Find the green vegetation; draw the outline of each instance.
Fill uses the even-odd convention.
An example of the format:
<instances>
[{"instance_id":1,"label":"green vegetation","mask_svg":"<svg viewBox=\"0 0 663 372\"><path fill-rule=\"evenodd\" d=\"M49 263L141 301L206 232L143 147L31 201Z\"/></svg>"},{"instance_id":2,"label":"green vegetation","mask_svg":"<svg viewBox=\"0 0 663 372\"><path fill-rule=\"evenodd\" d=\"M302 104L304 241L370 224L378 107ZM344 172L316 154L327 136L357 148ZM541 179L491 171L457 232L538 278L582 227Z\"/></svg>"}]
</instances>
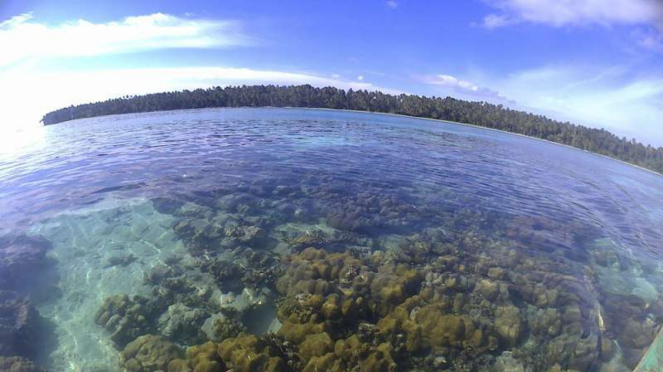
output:
<instances>
[{"instance_id":1,"label":"green vegetation","mask_svg":"<svg viewBox=\"0 0 663 372\"><path fill-rule=\"evenodd\" d=\"M490 103L465 101L452 98L426 97L414 95L390 95L379 92L344 90L329 87L317 88L307 85L283 87L282 86L250 86L188 90L119 98L100 102L68 107L46 114L42 120L45 125L76 119L107 115L156 111L215 107L298 107L344 109L399 114L418 117L446 120L503 130L556 142L619 159L663 174L663 148L657 148L617 136L603 129L596 129L550 119L544 116L514 110Z\"/></svg>"}]
</instances>

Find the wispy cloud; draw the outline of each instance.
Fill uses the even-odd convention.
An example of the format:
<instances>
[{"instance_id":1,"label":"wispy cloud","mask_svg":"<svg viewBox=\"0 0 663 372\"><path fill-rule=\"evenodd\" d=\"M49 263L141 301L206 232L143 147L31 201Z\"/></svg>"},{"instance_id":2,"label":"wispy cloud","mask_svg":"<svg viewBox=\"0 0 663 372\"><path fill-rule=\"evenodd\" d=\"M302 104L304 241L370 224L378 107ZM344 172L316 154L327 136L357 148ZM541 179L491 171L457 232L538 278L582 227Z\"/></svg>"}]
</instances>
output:
<instances>
[{"instance_id":1,"label":"wispy cloud","mask_svg":"<svg viewBox=\"0 0 663 372\"><path fill-rule=\"evenodd\" d=\"M634 77L628 68L616 66L602 67L603 66L551 65L519 71L499 79L491 81L492 85L498 87L501 92L517 100L520 108L545 114L555 118L595 127L602 127L624 136L637 138L658 146L663 145L663 135L660 129L663 116L663 78L644 73Z\"/></svg>"},{"instance_id":2,"label":"wispy cloud","mask_svg":"<svg viewBox=\"0 0 663 372\"><path fill-rule=\"evenodd\" d=\"M398 7L398 3L397 2L393 0L390 0L386 2L387 6L388 7L392 9L396 9Z\"/></svg>"},{"instance_id":3,"label":"wispy cloud","mask_svg":"<svg viewBox=\"0 0 663 372\"><path fill-rule=\"evenodd\" d=\"M617 65L613 66L578 64L545 65L496 76L477 70L470 74L483 83L480 84L445 74L418 76L416 80L444 89L446 94L451 94L460 98L485 100L504 104L512 108L546 115L555 119L593 127L605 128L621 136L634 137L653 145L663 146L663 131L661 133L663 110L663 78L654 71L634 74L632 67Z\"/></svg>"},{"instance_id":4,"label":"wispy cloud","mask_svg":"<svg viewBox=\"0 0 663 372\"><path fill-rule=\"evenodd\" d=\"M241 32L241 26L237 21L219 20L191 19L160 13L130 17L122 20L104 23L94 23L84 20L80 20L51 25L39 22L29 14L19 15L0 23L0 67L33 57L63 57L88 56L158 49L177 48L198 48L225 47L249 44L251 40Z\"/></svg>"},{"instance_id":5,"label":"wispy cloud","mask_svg":"<svg viewBox=\"0 0 663 372\"><path fill-rule=\"evenodd\" d=\"M492 28L499 27L514 23L523 22L539 23L557 27L569 25L578 25L597 24L605 26L615 24L631 25L648 24L663 27L663 3L659 0L612 0L608 1L600 0L483 0L490 6L498 10L498 13L486 16L483 23L485 27Z\"/></svg>"},{"instance_id":6,"label":"wispy cloud","mask_svg":"<svg viewBox=\"0 0 663 372\"><path fill-rule=\"evenodd\" d=\"M450 88L456 92L459 93L476 98L486 99L494 101L504 101L513 102L496 91L480 86L472 82L460 79L450 75L442 74L432 75L416 76L415 80L423 82L427 84Z\"/></svg>"},{"instance_id":7,"label":"wispy cloud","mask_svg":"<svg viewBox=\"0 0 663 372\"><path fill-rule=\"evenodd\" d=\"M489 29L492 29L506 26L514 22L514 20L508 18L504 15L492 14L488 14L490 15L485 16L481 25L482 26Z\"/></svg>"},{"instance_id":8,"label":"wispy cloud","mask_svg":"<svg viewBox=\"0 0 663 372\"><path fill-rule=\"evenodd\" d=\"M663 53L663 33L653 28L649 27L650 28L638 28L632 31L631 35L635 40L638 46L648 50L660 53Z\"/></svg>"}]
</instances>

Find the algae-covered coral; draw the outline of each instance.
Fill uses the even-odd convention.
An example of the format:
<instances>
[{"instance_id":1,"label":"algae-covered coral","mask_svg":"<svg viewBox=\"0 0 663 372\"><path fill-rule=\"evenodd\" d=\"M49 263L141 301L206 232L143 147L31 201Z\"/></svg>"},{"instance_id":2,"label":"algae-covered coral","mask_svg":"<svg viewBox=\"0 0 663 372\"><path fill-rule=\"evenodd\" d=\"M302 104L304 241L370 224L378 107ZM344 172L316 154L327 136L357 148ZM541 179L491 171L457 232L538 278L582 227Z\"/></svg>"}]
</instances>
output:
<instances>
[{"instance_id":1,"label":"algae-covered coral","mask_svg":"<svg viewBox=\"0 0 663 372\"><path fill-rule=\"evenodd\" d=\"M420 371L625 371L632 368L660 328L663 306L661 295L645 296L609 293L611 274L628 266L634 281L642 280L647 267L600 244L595 231L585 225L530 216L501 216L469 209L435 210L410 197L361 193L354 197L323 184L306 189L284 189L255 181L252 185L239 185L237 191L223 189L183 199L157 199L154 206L176 217L172 231L185 241L186 252L145 273L145 283L153 288L147 298L120 296L106 298L97 315L97 323L105 327L121 352L122 367L128 371L359 371L363 372ZM567 249L568 244L587 246L582 253Z\"/></svg>"},{"instance_id":2,"label":"algae-covered coral","mask_svg":"<svg viewBox=\"0 0 663 372\"><path fill-rule=\"evenodd\" d=\"M464 207L445 200L420 199L420 194L352 192L312 177L300 187L284 187L265 181L150 201L145 225L127 237L136 243L129 264L108 265L110 258L130 255L113 244L92 254L64 249L67 259L93 259L120 284L84 302L96 307L83 318L108 345L113 367L127 372L276 371L290 372L337 371L377 372L398 371L500 372L627 371L635 365L659 330L663 317L663 300L656 287L657 267L624 254L616 245L600 238L596 230L575 221L558 221L545 217L503 214ZM22 294L16 294L4 304L3 318L18 325L1 332L14 340L27 340L21 344L0 343L23 350L7 353L28 358L34 328L20 326L31 307ZM43 256L37 248L27 261L38 263ZM66 294L75 299L80 291ZM150 244L164 238L164 244Z\"/></svg>"}]
</instances>

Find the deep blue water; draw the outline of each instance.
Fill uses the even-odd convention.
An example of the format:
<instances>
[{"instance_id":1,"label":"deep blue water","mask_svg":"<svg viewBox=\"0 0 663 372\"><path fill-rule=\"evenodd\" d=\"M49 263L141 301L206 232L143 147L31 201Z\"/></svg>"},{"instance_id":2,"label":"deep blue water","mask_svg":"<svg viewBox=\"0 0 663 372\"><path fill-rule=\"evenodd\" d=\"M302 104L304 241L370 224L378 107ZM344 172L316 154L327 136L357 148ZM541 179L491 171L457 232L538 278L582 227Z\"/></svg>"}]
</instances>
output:
<instances>
[{"instance_id":1,"label":"deep blue water","mask_svg":"<svg viewBox=\"0 0 663 372\"><path fill-rule=\"evenodd\" d=\"M78 341L61 336L85 323L103 339L105 331L89 319L58 325L63 307L74 300L67 296L78 277L66 278L64 258L73 243L84 253L93 246L99 262L109 256L98 251L100 244L142 239L164 251L168 249L149 239L149 219L157 215L164 232L174 236L169 241L205 269L197 254L222 256L226 242L177 230L176 225L193 215L200 220L217 221L224 212L246 225L260 226L275 243L246 243L254 250L275 251L282 257L300 251L289 239L296 239L297 226L316 226L327 234L353 233L353 243L311 243L314 247L363 255L390 250L413 257L418 253L409 251L418 239L428 241L434 247L408 265L417 270L446 278L461 275L474 284L488 275L485 260L515 274L497 278L508 290L510 298L489 298L494 307L486 313L485 333L496 332L503 345L503 334L490 328L499 306L515 306L523 318L515 348L523 353L506 354L509 346L486 350L485 366L519 363L527 368L550 367L542 361L553 357L526 344L546 345L571 339L559 354L573 354L582 342L594 343L590 362L560 355L558 364L569 369L598 371L604 363L630 369L644 350L641 340L633 341L632 324L641 324L640 334L656 334L663 314L662 286L663 274L663 180L661 176L604 157L534 139L457 124L376 114L292 109L213 109L114 116L74 121L43 128L35 142L0 156L0 232L40 234L54 244L50 253L61 297L33 295L38 311L54 320L61 343L38 358L58 370L75 370L91 364L85 353L110 360L108 370L115 368L112 349L79 351ZM145 293L142 273L153 267L149 253L136 250L138 271L113 265L110 269L92 259L69 262L68 272L105 270L130 278L119 287L96 285L105 295ZM555 309L567 325L571 305L581 308L582 332L567 329L544 336L535 334L536 310ZM528 299L537 283L575 296L554 302ZM434 262L448 248L466 264L442 269ZM80 307L98 308L103 296L78 289ZM608 338L619 352L601 360L601 340ZM468 350L431 349L426 353L444 352L448 359L467 357ZM117 226L139 226L144 233L128 232L112 236ZM184 204L207 208L205 212L185 212ZM153 203L157 212L141 210L141 200ZM462 367L450 362L439 370L462 371ZM448 284L438 291L444 296L456 291ZM472 287L460 291L474 304ZM503 259L509 251L517 252L518 260ZM171 339L182 347L189 346L185 340ZM467 304L467 312L477 316L475 308ZM68 317L83 316L70 309ZM623 310L625 303L634 304L633 309ZM409 356L396 362L412 363ZM111 279L99 273L99 281Z\"/></svg>"}]
</instances>

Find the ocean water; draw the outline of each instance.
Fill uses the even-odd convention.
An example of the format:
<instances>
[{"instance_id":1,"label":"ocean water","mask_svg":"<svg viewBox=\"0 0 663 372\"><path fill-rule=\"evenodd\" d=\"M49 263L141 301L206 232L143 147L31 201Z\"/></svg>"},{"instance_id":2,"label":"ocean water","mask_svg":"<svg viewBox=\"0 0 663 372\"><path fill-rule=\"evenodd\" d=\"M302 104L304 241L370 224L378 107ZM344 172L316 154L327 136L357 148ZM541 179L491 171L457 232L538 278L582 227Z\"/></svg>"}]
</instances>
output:
<instances>
[{"instance_id":1,"label":"ocean water","mask_svg":"<svg viewBox=\"0 0 663 372\"><path fill-rule=\"evenodd\" d=\"M0 370L32 360L48 371L169 371L378 371L613 372L633 370L663 325L663 177L607 158L534 139L457 124L377 114L291 109L208 109L115 116L82 120L41 128L28 143L0 151Z\"/></svg>"}]
</instances>

